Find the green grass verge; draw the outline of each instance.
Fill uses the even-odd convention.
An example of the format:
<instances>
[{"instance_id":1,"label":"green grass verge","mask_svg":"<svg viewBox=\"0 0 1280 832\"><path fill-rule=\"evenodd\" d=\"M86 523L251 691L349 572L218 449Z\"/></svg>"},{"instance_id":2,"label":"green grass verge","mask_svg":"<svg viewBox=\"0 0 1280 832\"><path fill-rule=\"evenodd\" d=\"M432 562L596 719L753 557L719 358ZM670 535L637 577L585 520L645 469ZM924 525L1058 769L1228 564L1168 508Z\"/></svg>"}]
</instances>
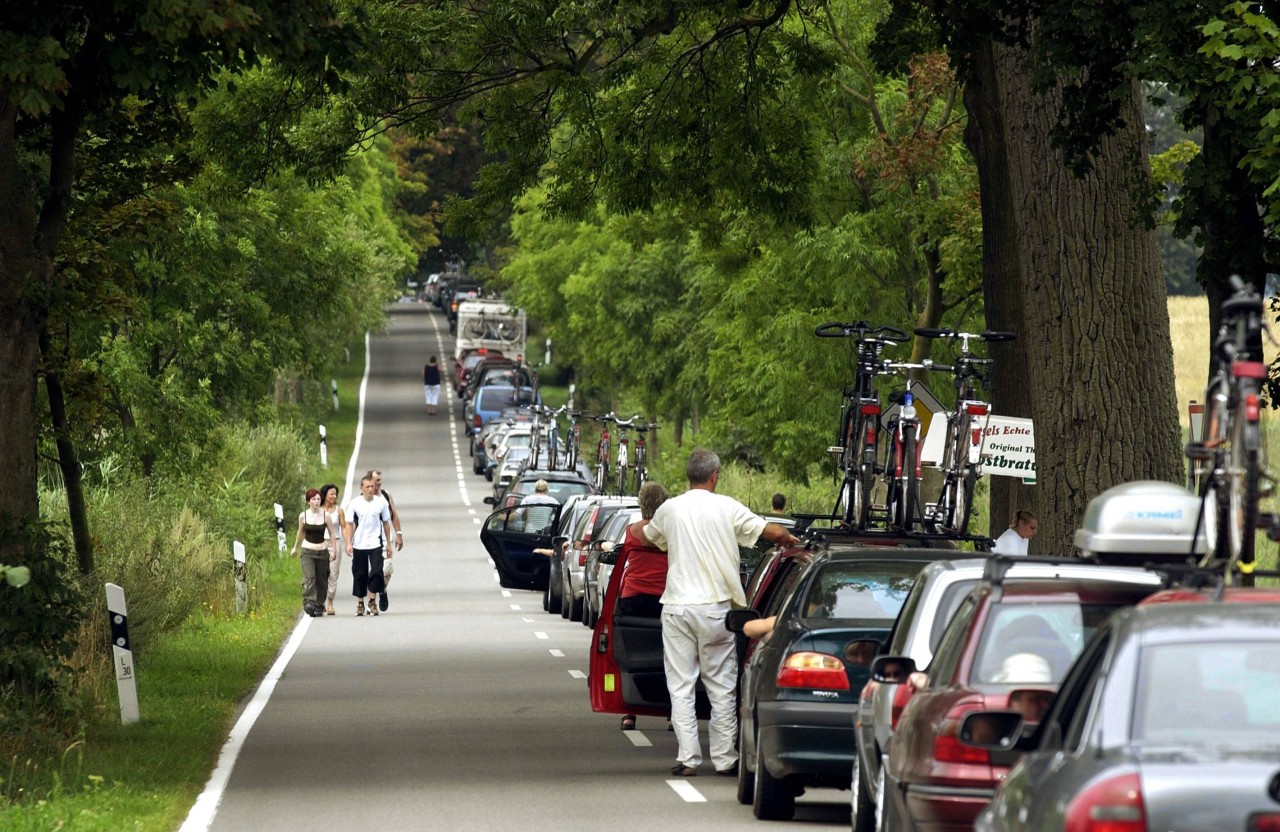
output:
<instances>
[{"instance_id":1,"label":"green grass verge","mask_svg":"<svg viewBox=\"0 0 1280 832\"><path fill-rule=\"evenodd\" d=\"M251 571L258 583L250 586L250 612L237 616L229 598L206 606L163 639L135 657L141 723L127 727L121 725L114 677L84 691L87 715L84 737L53 759L17 759L0 761L0 828L7 832L173 830L182 822L208 779L244 698L253 691L271 665L300 614L299 569L296 559L272 555L262 568ZM340 410L327 416L329 468L309 471L309 480L342 482L352 452L358 415L359 385L364 365L363 339L352 350L351 362L338 369ZM38 798L25 794L18 783L45 783Z\"/></svg>"}]
</instances>

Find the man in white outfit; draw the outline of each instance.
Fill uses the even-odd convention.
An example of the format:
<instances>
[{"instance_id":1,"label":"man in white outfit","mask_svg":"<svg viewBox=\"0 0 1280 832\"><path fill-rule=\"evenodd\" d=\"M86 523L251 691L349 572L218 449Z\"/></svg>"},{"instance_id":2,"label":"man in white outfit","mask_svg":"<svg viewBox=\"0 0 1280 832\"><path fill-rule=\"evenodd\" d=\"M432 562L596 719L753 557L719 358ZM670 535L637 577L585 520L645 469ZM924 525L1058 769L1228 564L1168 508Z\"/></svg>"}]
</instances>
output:
<instances>
[{"instance_id":1,"label":"man in white outfit","mask_svg":"<svg viewBox=\"0 0 1280 832\"><path fill-rule=\"evenodd\" d=\"M752 546L760 537L774 544L795 544L799 540L781 525L769 523L732 498L715 494L721 462L714 452L699 449L692 453L685 468L690 490L663 503L643 531L651 542L669 554L665 591L661 598L664 663L671 704L671 721L678 740L678 760L671 774L694 777L702 761L695 706L695 685L700 677L711 705L709 736L711 760L718 774L737 775L738 755L734 748L737 723L736 703L737 663L734 636L724 626L726 614L733 606L746 606L740 575L739 546Z\"/></svg>"},{"instance_id":2,"label":"man in white outfit","mask_svg":"<svg viewBox=\"0 0 1280 832\"><path fill-rule=\"evenodd\" d=\"M1018 511L1015 516L1015 523L997 538L991 550L994 554L1021 556L1028 555L1030 539L1035 536L1038 529L1038 518L1036 514L1028 510L1023 509Z\"/></svg>"}]
</instances>

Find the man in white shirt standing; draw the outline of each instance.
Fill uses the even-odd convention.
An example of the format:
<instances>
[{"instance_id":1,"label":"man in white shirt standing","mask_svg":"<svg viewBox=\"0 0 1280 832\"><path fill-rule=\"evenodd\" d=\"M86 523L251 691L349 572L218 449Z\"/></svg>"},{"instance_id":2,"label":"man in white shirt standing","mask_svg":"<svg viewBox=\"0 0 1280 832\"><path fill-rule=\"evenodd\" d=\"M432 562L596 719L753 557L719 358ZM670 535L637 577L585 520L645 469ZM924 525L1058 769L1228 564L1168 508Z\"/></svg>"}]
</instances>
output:
<instances>
[{"instance_id":1,"label":"man in white shirt standing","mask_svg":"<svg viewBox=\"0 0 1280 832\"><path fill-rule=\"evenodd\" d=\"M759 538L784 546L799 542L784 526L767 522L734 499L715 493L721 465L715 452L699 449L692 453L685 468L690 490L663 503L643 531L653 544L669 553L665 591L661 597L664 662L671 703L671 721L678 740L678 761L671 774L694 777L702 761L695 706L695 683L701 678L711 705L709 736L711 760L718 774L737 775L738 757L734 747L737 723L736 703L737 661L734 636L724 628L726 614L733 605L744 606L746 602L741 582L739 546L753 546Z\"/></svg>"},{"instance_id":2,"label":"man in white shirt standing","mask_svg":"<svg viewBox=\"0 0 1280 832\"><path fill-rule=\"evenodd\" d=\"M1018 510L1015 516L1015 523L997 538L992 548L994 554L1021 556L1028 556L1029 540L1036 535L1038 528L1038 518L1036 514L1028 510Z\"/></svg>"},{"instance_id":3,"label":"man in white shirt standing","mask_svg":"<svg viewBox=\"0 0 1280 832\"><path fill-rule=\"evenodd\" d=\"M363 616L367 610L370 615L378 615L378 593L385 592L384 559L392 558L392 529L390 508L386 499L375 493L374 477L367 474L361 481L361 495L351 500L346 507L344 528L347 550L352 559L353 593L357 598L356 616Z\"/></svg>"}]
</instances>

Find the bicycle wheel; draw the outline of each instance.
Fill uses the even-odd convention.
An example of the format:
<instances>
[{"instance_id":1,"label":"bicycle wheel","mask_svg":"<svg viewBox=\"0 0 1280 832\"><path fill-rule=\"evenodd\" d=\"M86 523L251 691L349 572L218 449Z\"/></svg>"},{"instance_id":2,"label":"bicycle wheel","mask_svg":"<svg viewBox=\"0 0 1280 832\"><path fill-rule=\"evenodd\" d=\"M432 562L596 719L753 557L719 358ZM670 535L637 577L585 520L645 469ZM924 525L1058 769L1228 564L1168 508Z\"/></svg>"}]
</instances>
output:
<instances>
[{"instance_id":1,"label":"bicycle wheel","mask_svg":"<svg viewBox=\"0 0 1280 832\"><path fill-rule=\"evenodd\" d=\"M604 494L608 478L608 465L607 461L600 461L597 463L595 488L597 494Z\"/></svg>"},{"instance_id":2,"label":"bicycle wheel","mask_svg":"<svg viewBox=\"0 0 1280 832\"><path fill-rule=\"evenodd\" d=\"M1239 413L1233 422L1227 473L1227 501L1229 513L1226 530L1229 548L1229 567L1238 564L1252 565L1253 561L1259 510L1258 506L1260 471L1259 460L1259 425L1244 418L1244 413ZM1251 575L1246 575L1247 585L1252 584Z\"/></svg>"},{"instance_id":3,"label":"bicycle wheel","mask_svg":"<svg viewBox=\"0 0 1280 832\"><path fill-rule=\"evenodd\" d=\"M498 323L496 327L496 335L498 340L505 342L510 342L518 340L520 334L519 329L515 323L510 321L505 320Z\"/></svg>"},{"instance_id":4,"label":"bicycle wheel","mask_svg":"<svg viewBox=\"0 0 1280 832\"><path fill-rule=\"evenodd\" d=\"M897 466L901 453L902 445L897 436L897 430L896 426L890 430L893 437L885 464L886 526L895 527L901 527L903 520L902 516L903 498L902 480L897 477Z\"/></svg>"},{"instance_id":5,"label":"bicycle wheel","mask_svg":"<svg viewBox=\"0 0 1280 832\"><path fill-rule=\"evenodd\" d=\"M475 339L483 338L485 334L485 326L482 320L476 319L471 319L465 324L463 336L468 338Z\"/></svg>"},{"instance_id":6,"label":"bicycle wheel","mask_svg":"<svg viewBox=\"0 0 1280 832\"><path fill-rule=\"evenodd\" d=\"M640 490L647 480L647 472L642 464L637 464L634 469L634 484L635 494L638 496Z\"/></svg>"},{"instance_id":7,"label":"bicycle wheel","mask_svg":"<svg viewBox=\"0 0 1280 832\"><path fill-rule=\"evenodd\" d=\"M627 477L628 472L626 466L618 466L616 472L616 493L619 495L626 495Z\"/></svg>"},{"instance_id":8,"label":"bicycle wheel","mask_svg":"<svg viewBox=\"0 0 1280 832\"><path fill-rule=\"evenodd\" d=\"M847 406L842 421L841 430L837 440L842 450L838 464L841 483L839 496L841 519L846 525L854 526L860 515L858 502L860 483L855 483L860 455L855 447L860 438L855 434L856 424L853 411Z\"/></svg>"},{"instance_id":9,"label":"bicycle wheel","mask_svg":"<svg viewBox=\"0 0 1280 832\"><path fill-rule=\"evenodd\" d=\"M909 423L903 429L903 466L902 487L904 492L903 499L903 520L902 527L903 531L909 532L913 530L915 525L919 496L919 483L916 473L916 436L917 426Z\"/></svg>"},{"instance_id":10,"label":"bicycle wheel","mask_svg":"<svg viewBox=\"0 0 1280 832\"><path fill-rule=\"evenodd\" d=\"M955 490L952 508L952 518L949 524L954 533L961 537L967 535L972 509L972 503L977 477L976 473L970 469L965 474L963 478L955 483Z\"/></svg>"}]
</instances>

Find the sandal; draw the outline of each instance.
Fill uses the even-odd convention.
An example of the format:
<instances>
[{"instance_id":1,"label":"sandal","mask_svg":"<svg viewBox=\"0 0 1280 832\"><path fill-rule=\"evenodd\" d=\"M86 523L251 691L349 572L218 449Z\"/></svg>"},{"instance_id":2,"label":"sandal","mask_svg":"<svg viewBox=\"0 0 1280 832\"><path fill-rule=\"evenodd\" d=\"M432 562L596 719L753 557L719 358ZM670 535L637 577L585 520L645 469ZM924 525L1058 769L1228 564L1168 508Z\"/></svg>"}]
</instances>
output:
<instances>
[{"instance_id":1,"label":"sandal","mask_svg":"<svg viewBox=\"0 0 1280 832\"><path fill-rule=\"evenodd\" d=\"M369 614L375 616L379 615L378 605L375 599L369 599L367 607Z\"/></svg>"},{"instance_id":2,"label":"sandal","mask_svg":"<svg viewBox=\"0 0 1280 832\"><path fill-rule=\"evenodd\" d=\"M633 715L627 715L622 717L620 725L620 729L623 731L631 731L636 729L636 717Z\"/></svg>"}]
</instances>

